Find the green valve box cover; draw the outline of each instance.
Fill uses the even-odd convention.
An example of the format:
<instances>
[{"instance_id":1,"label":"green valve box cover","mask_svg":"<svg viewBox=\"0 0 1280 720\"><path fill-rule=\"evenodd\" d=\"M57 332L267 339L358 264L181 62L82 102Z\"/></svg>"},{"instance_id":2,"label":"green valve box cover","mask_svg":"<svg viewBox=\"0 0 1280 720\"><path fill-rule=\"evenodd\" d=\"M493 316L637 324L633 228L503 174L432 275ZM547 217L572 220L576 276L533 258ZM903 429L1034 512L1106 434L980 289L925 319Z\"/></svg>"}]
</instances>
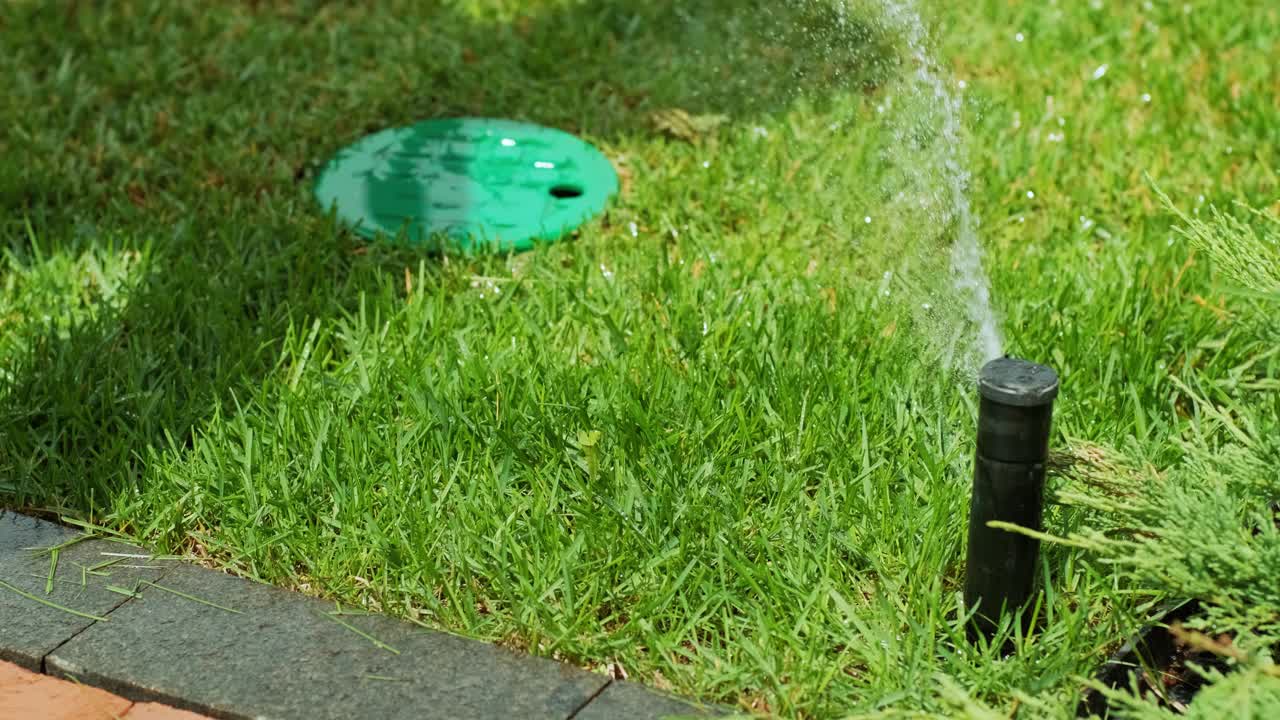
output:
<instances>
[{"instance_id":1,"label":"green valve box cover","mask_svg":"<svg viewBox=\"0 0 1280 720\"><path fill-rule=\"evenodd\" d=\"M499 119L460 118L428 121L375 133L338 152L321 173L314 191L325 209L334 208L338 217L365 238L404 239L416 246L437 250L446 248L465 252L526 250L538 243L558 240L602 211L618 189L618 178L610 162L596 148L565 132L535 125Z\"/></svg>"}]
</instances>

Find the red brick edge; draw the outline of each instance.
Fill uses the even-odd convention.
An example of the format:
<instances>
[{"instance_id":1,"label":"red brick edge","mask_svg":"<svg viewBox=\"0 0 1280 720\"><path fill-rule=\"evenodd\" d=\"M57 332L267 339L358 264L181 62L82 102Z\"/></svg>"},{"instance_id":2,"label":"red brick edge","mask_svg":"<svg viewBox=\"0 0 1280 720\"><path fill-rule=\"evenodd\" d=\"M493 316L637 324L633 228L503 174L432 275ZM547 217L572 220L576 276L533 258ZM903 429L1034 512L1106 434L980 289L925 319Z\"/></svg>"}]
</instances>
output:
<instances>
[{"instance_id":1,"label":"red brick edge","mask_svg":"<svg viewBox=\"0 0 1280 720\"><path fill-rule=\"evenodd\" d=\"M103 690L32 672L11 663L0 661L0 718L40 718L46 720L209 720L205 716L155 703L136 703Z\"/></svg>"}]
</instances>

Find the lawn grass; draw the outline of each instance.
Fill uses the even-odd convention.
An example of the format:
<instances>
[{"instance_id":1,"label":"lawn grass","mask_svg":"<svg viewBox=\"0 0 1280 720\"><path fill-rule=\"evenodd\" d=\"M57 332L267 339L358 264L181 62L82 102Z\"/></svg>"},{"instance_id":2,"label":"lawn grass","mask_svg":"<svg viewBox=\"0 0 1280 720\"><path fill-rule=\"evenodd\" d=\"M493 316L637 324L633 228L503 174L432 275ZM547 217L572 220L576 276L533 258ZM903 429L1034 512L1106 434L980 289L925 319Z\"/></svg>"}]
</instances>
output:
<instances>
[{"instance_id":1,"label":"lawn grass","mask_svg":"<svg viewBox=\"0 0 1280 720\"><path fill-rule=\"evenodd\" d=\"M879 111L904 62L872 22L854 22L847 46L823 29L824 13L741 10L752 3L600 0L338 3L122 1L104 4L15 2L0 6L0 222L0 488L5 504L81 516L168 551L198 555L251 576L590 667L619 666L642 683L793 718L918 711L1069 714L1086 676L1153 605L1081 551L1047 549L1043 630L1011 657L965 642L958 619L974 405L969 385L934 361L913 322L916 294L884 281L911 221L886 217L877 179L884 134ZM1276 203L1277 79L1271 70L1280 12L1264 3L1027 3L926 3L940 58L965 85L974 204L1010 352L1051 362L1064 376L1054 444L1091 440L1161 468L1181 459L1177 442L1196 424L1181 386L1219 398L1253 399L1279 371L1273 326L1235 320L1223 283L1175 230L1156 187L1184 208ZM435 257L363 242L337 227L309 197L314 171L333 151L370 131L435 116L501 115L565 128L598 144L623 171L625 191L607 215L571 241L510 258ZM650 114L670 108L730 117L722 128L688 143L655 130ZM1064 533L1080 518L1054 510L1048 529ZM1271 394L1242 412L1275 413Z\"/></svg>"}]
</instances>

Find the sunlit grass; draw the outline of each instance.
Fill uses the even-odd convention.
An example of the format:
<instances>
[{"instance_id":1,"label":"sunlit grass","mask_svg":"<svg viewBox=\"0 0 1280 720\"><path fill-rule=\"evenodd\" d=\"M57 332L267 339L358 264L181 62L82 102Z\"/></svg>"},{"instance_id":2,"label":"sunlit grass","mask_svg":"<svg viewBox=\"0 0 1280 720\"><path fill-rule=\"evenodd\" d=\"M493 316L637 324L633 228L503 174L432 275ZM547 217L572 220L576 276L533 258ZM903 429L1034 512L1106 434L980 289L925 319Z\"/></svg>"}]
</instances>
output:
<instances>
[{"instance_id":1,"label":"sunlit grass","mask_svg":"<svg viewBox=\"0 0 1280 720\"><path fill-rule=\"evenodd\" d=\"M67 512L254 577L594 668L618 663L636 680L699 697L800 718L912 710L952 714L973 698L1002 711L1070 714L1084 677L1150 610L1082 552L1047 549L1043 628L1012 656L964 642L958 611L974 408L970 389L921 350L907 289L880 285L899 260L876 179L883 131L877 108L894 93L892 43L862 28L842 61L797 80L793 71L834 55L787 49L785 34L749 41L720 27L754 27L726 2L259 3L192 4L139 0L92 6L17 2L0 9L0 71L13 80L0 101L0 488L8 505ZM1154 187L1192 214L1239 199L1263 208L1276 201L1275 79L1260 54L1275 44L1276 11L1260 3L1127 4L989 2L925 7L942 59L965 84L974 201L1010 352L1055 364L1064 377L1055 444L1071 437L1121 449L1138 463L1173 464L1191 417L1180 383L1233 397L1265 391L1277 372L1272 329L1237 321L1210 262L1178 234ZM568 242L512 258L431 257L363 243L332 225L309 197L314 169L336 149L373 129L459 114L507 116L564 127L599 145L623 172L625 191L608 214ZM664 134L650 118L669 108L730 119L692 143ZM1049 530L1062 533L1079 518L1054 509Z\"/></svg>"}]
</instances>

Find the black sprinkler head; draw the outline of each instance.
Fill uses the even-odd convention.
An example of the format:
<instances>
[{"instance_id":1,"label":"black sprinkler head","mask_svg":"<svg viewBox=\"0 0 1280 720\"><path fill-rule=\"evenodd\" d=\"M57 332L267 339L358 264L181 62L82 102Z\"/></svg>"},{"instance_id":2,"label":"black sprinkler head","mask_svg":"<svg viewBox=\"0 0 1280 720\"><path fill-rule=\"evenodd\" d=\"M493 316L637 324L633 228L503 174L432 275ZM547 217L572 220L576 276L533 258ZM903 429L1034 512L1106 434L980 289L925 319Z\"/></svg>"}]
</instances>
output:
<instances>
[{"instance_id":1,"label":"black sprinkler head","mask_svg":"<svg viewBox=\"0 0 1280 720\"><path fill-rule=\"evenodd\" d=\"M1001 521L1037 531L1041 529L1044 481L1054 401L1059 391L1059 379L1055 371L1043 365L1006 357L989 362L981 371L978 383L980 402L971 507L965 589L965 606L975 610L974 628L990 637L1004 613L1025 609L1033 598L1040 542L1026 535L987 526L990 521Z\"/></svg>"}]
</instances>

